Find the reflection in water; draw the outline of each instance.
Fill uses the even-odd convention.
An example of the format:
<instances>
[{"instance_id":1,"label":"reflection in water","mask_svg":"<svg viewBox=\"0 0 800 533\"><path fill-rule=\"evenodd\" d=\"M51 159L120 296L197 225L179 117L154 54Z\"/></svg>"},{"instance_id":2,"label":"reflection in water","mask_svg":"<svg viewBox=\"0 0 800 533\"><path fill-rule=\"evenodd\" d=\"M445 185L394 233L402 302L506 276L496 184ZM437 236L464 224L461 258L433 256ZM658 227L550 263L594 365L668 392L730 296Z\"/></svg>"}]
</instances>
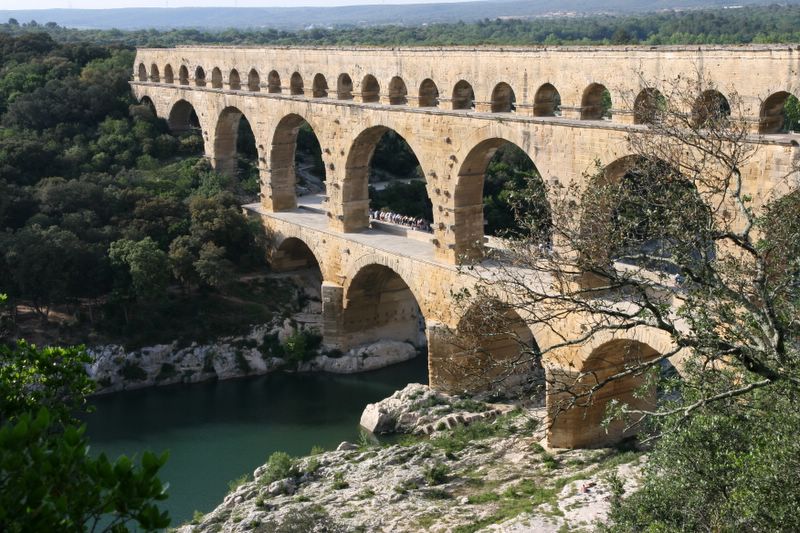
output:
<instances>
[{"instance_id":1,"label":"reflection in water","mask_svg":"<svg viewBox=\"0 0 800 533\"><path fill-rule=\"evenodd\" d=\"M276 374L246 379L152 388L97 397L91 401L96 411L85 417L93 453L104 452L111 457L148 450L158 452L169 450L170 458L159 477L170 483L169 498L164 505L170 512L174 526L190 518L194 510L209 511L222 500L228 489L228 482L264 463L272 452L282 450L294 455L306 455L314 444L331 449L344 440L357 440L360 414L366 404L383 398L410 382L427 383L427 362L424 356L411 361L373 372L354 375L308 374Z\"/></svg>"}]
</instances>

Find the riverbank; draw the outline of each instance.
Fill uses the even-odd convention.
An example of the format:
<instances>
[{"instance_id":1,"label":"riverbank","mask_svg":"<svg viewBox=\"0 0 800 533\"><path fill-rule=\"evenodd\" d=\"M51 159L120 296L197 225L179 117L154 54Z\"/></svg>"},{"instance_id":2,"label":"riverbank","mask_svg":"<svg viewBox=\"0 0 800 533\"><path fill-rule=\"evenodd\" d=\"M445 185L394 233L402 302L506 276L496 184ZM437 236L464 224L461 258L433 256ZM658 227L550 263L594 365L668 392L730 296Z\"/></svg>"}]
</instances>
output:
<instances>
[{"instance_id":1,"label":"riverbank","mask_svg":"<svg viewBox=\"0 0 800 533\"><path fill-rule=\"evenodd\" d=\"M486 420L440 430L430 437L408 437L400 443L380 446L364 438L359 444L342 443L338 449L295 459L277 453L267 463L254 471L252 479L234 488L215 510L179 528L182 533L221 531L342 531L387 532L442 531L468 533L476 531L539 532L588 531L608 513L612 499L636 487L636 476L644 459L639 453L614 450L545 450L542 446L544 431L542 409L518 409L491 421Z\"/></svg>"}]
</instances>

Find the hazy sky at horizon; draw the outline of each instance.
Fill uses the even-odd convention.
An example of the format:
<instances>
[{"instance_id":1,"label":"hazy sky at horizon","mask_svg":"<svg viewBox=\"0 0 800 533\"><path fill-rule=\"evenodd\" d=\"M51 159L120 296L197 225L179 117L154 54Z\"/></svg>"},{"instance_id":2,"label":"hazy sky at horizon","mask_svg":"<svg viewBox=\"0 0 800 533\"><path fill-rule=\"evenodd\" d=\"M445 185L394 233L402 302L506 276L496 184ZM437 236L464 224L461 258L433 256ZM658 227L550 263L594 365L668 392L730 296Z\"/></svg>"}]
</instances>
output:
<instances>
[{"instance_id":1,"label":"hazy sky at horizon","mask_svg":"<svg viewBox=\"0 0 800 533\"><path fill-rule=\"evenodd\" d=\"M132 7L253 7L287 7L310 6L327 6L381 4L401 4L453 2L466 0L0 0L0 10L22 10L59 8L92 9Z\"/></svg>"}]
</instances>

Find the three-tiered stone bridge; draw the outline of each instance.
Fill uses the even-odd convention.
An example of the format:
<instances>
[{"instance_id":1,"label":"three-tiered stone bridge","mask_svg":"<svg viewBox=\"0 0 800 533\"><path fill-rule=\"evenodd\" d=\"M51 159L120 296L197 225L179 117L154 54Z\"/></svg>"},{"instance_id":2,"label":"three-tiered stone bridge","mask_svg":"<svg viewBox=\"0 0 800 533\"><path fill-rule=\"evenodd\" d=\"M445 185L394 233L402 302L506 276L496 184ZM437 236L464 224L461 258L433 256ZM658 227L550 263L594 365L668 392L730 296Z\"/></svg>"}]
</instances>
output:
<instances>
[{"instance_id":1,"label":"three-tiered stone bridge","mask_svg":"<svg viewBox=\"0 0 800 533\"><path fill-rule=\"evenodd\" d=\"M759 46L728 47L402 48L289 48L186 47L137 50L132 88L139 101L148 101L174 131L186 130L196 114L207 156L218 171L232 173L236 165L238 124L246 116L256 139L261 185L261 203L245 206L275 236L271 259L274 268L284 270L318 265L322 274L323 334L326 345L343 349L379 339L416 340L423 320L428 344L430 386L444 390L460 390L464 385L453 368L454 351L447 332L458 329L461 316L452 294L475 282L458 271L459 260L479 257L484 242L483 185L486 166L498 148L511 142L530 156L546 184L580 182L597 161L611 169L631 155L627 138L631 131L646 127L648 105L658 98L658 87L642 86L644 80L669 80L701 71L718 89L698 95L698 105L686 113L701 113L708 102L725 103L725 91L738 91L746 118L752 125L751 142L763 145L743 171L747 190L758 200L773 190L798 154L796 137L781 133L783 105L800 81L800 48ZM369 163L379 139L391 129L407 140L423 170L433 210L433 234L369 224ZM649 330L638 330L574 347L543 363L547 372L611 371L624 352L661 353L670 347L669 339ZM621 437L621 428L607 432L599 425L608 398L630 399L639 381L628 379L608 385L587 411L562 413L548 432L550 445L569 447L600 445ZM295 151L298 129L307 121L320 142L326 175L326 195L321 203L296 194ZM526 334L542 349L559 342L554 331L575 331L575 317ZM513 340L496 339L487 348L500 359L519 349ZM610 119L603 99L611 95Z\"/></svg>"}]
</instances>

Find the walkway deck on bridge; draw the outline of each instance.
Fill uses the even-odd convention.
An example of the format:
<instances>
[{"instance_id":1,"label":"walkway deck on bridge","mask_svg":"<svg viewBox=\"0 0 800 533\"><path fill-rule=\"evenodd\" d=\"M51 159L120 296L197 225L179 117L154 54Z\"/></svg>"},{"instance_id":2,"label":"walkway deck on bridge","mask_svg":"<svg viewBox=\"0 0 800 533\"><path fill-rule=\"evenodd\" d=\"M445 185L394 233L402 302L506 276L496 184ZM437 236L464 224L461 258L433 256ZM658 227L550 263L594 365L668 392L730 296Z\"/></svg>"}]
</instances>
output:
<instances>
[{"instance_id":1,"label":"walkway deck on bridge","mask_svg":"<svg viewBox=\"0 0 800 533\"><path fill-rule=\"evenodd\" d=\"M427 262L442 268L456 270L457 267L435 260L435 246L429 241L434 235L409 229L408 231L417 234L412 237L387 231L392 225L382 224L386 229L371 228L362 230L356 233L346 233L347 239L388 253ZM267 212L260 203L243 205L244 209L261 215L315 230L332 236L341 237L345 234L329 229L327 217L321 205L321 196L315 195L306 195L298 198L298 208L289 211L275 212ZM400 226L395 226L399 232L406 229Z\"/></svg>"}]
</instances>

